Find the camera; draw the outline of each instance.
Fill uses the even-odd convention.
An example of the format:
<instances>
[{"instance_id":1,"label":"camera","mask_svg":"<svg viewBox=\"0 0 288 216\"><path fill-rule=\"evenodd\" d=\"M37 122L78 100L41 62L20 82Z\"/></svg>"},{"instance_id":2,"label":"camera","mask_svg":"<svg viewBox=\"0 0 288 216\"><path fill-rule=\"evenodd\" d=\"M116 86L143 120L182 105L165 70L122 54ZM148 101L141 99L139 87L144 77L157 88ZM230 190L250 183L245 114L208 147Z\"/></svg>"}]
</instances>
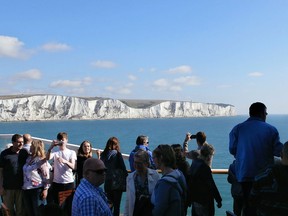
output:
<instances>
[{"instance_id":1,"label":"camera","mask_svg":"<svg viewBox=\"0 0 288 216\"><path fill-rule=\"evenodd\" d=\"M196 135L192 135L191 134L190 139L196 139Z\"/></svg>"},{"instance_id":2,"label":"camera","mask_svg":"<svg viewBox=\"0 0 288 216\"><path fill-rule=\"evenodd\" d=\"M62 146L63 145L63 141L58 141L57 144L58 146Z\"/></svg>"}]
</instances>

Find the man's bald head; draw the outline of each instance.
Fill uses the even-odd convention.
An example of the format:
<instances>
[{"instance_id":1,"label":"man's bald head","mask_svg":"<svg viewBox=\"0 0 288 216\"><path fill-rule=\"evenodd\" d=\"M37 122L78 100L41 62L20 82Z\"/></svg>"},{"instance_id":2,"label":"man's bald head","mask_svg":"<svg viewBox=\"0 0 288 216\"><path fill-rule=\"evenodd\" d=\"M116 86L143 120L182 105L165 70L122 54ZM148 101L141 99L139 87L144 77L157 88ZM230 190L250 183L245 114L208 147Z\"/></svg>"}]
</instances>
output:
<instances>
[{"instance_id":1,"label":"man's bald head","mask_svg":"<svg viewBox=\"0 0 288 216\"><path fill-rule=\"evenodd\" d=\"M85 160L83 167L83 175L85 179L86 179L92 184L96 186L103 184L106 176L106 172L107 168L106 169L105 165L102 160L94 158L87 158L89 159Z\"/></svg>"},{"instance_id":2,"label":"man's bald head","mask_svg":"<svg viewBox=\"0 0 288 216\"><path fill-rule=\"evenodd\" d=\"M24 134L23 137L24 144L30 144L32 142L32 138L30 134Z\"/></svg>"},{"instance_id":3,"label":"man's bald head","mask_svg":"<svg viewBox=\"0 0 288 216\"><path fill-rule=\"evenodd\" d=\"M88 171L89 170L95 170L102 169L106 168L102 160L94 158L87 158L89 159L85 160L83 167L83 171L84 173Z\"/></svg>"}]
</instances>

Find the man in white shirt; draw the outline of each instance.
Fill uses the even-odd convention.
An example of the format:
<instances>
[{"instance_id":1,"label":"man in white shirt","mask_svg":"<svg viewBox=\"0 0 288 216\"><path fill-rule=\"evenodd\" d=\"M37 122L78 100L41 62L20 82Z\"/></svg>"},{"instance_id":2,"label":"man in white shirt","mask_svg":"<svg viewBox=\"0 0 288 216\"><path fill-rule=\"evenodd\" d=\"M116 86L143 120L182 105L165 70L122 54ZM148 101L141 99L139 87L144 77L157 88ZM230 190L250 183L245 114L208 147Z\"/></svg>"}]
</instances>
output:
<instances>
[{"instance_id":1,"label":"man in white shirt","mask_svg":"<svg viewBox=\"0 0 288 216\"><path fill-rule=\"evenodd\" d=\"M46 155L46 159L49 160L53 159L53 168L54 172L52 185L51 188L52 198L54 203L59 204L58 194L60 191L71 190L69 189L74 189L74 181L73 170L75 167L75 162L77 158L76 155L75 151L71 150L67 148L68 137L67 133L63 132L57 134L57 140L53 140L53 141L50 146ZM58 146L59 150L57 151L51 152L52 150L55 146Z\"/></svg>"}]
</instances>

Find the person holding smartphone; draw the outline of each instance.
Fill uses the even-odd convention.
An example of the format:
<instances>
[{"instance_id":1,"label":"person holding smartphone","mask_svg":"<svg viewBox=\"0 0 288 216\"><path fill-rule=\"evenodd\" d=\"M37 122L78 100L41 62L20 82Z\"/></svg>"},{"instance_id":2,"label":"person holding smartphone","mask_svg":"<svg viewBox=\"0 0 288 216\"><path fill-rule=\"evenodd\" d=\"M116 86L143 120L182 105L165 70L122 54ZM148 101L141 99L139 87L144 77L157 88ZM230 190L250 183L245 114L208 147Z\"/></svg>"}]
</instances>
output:
<instances>
[{"instance_id":1,"label":"person holding smartphone","mask_svg":"<svg viewBox=\"0 0 288 216\"><path fill-rule=\"evenodd\" d=\"M58 196L59 192L68 190L72 190L75 188L74 184L74 180L73 171L75 167L75 162L77 158L76 155L75 151L71 150L67 148L68 137L67 133L63 132L61 132L57 134L57 140L53 140L50 146L46 155L46 159L49 160L53 160L53 168L54 172L52 185L51 188L52 199L54 203L59 204L59 201ZM58 150L52 153L52 149L57 146L58 146Z\"/></svg>"}]
</instances>

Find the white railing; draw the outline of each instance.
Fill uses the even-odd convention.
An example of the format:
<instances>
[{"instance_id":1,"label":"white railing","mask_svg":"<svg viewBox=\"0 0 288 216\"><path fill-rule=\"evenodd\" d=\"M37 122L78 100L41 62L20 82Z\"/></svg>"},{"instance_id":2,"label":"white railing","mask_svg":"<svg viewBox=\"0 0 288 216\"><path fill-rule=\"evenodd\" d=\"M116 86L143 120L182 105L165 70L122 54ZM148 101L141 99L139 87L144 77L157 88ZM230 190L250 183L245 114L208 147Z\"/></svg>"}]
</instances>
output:
<instances>
[{"instance_id":1,"label":"white railing","mask_svg":"<svg viewBox=\"0 0 288 216\"><path fill-rule=\"evenodd\" d=\"M5 144L11 143L11 137L15 134L0 134L0 144L2 144L2 140L9 140L9 142ZM212 173L215 174L228 174L228 169L212 169ZM33 139L37 139L42 140L45 145L50 146L52 141L52 140L36 137L32 137ZM69 149L73 150L77 152L79 148L79 145L68 143L67 145ZM122 153L122 155L124 159L128 160L129 156L129 154ZM96 155L96 151L98 151L99 150L101 152L104 150L100 149L92 148L94 155Z\"/></svg>"}]
</instances>

